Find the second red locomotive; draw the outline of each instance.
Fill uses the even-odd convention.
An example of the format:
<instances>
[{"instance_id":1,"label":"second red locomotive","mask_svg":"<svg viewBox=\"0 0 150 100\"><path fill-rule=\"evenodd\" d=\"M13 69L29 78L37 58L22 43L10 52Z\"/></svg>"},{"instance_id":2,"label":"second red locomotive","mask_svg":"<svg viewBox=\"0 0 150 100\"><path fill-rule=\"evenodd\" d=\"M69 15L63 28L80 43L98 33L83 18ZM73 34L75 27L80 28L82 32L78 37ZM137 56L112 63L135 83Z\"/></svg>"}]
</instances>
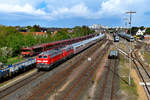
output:
<instances>
[{"instance_id":1,"label":"second red locomotive","mask_svg":"<svg viewBox=\"0 0 150 100\"><path fill-rule=\"evenodd\" d=\"M68 57L72 56L74 54L73 47L70 45L63 48L60 48L47 51L40 54L37 58L37 66L36 66L38 69L39 70L43 69L48 70L50 67L51 66L54 64L58 63L59 61L67 58Z\"/></svg>"}]
</instances>

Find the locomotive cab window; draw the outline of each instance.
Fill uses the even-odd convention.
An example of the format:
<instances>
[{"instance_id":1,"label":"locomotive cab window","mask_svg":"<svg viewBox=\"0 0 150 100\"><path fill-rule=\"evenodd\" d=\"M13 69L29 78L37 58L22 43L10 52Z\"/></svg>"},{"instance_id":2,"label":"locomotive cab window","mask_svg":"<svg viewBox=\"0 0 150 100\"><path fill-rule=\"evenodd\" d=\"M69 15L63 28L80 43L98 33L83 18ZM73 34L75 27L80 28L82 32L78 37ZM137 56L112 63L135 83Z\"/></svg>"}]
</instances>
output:
<instances>
[{"instance_id":1,"label":"locomotive cab window","mask_svg":"<svg viewBox=\"0 0 150 100\"><path fill-rule=\"evenodd\" d=\"M49 58L47 56L43 56L43 58Z\"/></svg>"},{"instance_id":2,"label":"locomotive cab window","mask_svg":"<svg viewBox=\"0 0 150 100\"><path fill-rule=\"evenodd\" d=\"M38 58L42 58L41 54Z\"/></svg>"}]
</instances>

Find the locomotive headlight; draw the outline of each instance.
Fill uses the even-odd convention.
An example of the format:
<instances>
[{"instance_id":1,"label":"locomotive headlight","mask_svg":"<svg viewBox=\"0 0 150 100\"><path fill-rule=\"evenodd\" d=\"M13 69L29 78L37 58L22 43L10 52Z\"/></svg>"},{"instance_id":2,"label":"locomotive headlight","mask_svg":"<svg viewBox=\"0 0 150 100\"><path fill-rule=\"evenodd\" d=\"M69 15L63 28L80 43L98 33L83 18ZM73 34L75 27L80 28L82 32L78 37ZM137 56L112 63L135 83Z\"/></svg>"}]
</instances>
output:
<instances>
[{"instance_id":1,"label":"locomotive headlight","mask_svg":"<svg viewBox=\"0 0 150 100\"><path fill-rule=\"evenodd\" d=\"M45 61L42 62L49 62L47 61L43 60Z\"/></svg>"},{"instance_id":2,"label":"locomotive headlight","mask_svg":"<svg viewBox=\"0 0 150 100\"><path fill-rule=\"evenodd\" d=\"M37 62L41 62L41 60L37 60Z\"/></svg>"}]
</instances>

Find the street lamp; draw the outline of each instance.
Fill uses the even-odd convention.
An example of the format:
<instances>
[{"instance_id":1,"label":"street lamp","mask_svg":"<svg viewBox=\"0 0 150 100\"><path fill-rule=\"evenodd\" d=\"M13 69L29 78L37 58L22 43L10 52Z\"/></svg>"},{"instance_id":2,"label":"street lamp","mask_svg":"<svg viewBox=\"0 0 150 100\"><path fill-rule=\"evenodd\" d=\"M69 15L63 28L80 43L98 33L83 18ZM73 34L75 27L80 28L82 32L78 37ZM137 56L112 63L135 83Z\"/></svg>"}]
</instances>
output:
<instances>
[{"instance_id":1,"label":"street lamp","mask_svg":"<svg viewBox=\"0 0 150 100\"><path fill-rule=\"evenodd\" d=\"M129 68L130 66L129 71L129 87L131 84L131 42L130 42L129 55ZM137 12L131 11L125 13L130 15L130 22L129 20L130 28L130 36L131 34L132 22L132 14L135 14Z\"/></svg>"}]
</instances>

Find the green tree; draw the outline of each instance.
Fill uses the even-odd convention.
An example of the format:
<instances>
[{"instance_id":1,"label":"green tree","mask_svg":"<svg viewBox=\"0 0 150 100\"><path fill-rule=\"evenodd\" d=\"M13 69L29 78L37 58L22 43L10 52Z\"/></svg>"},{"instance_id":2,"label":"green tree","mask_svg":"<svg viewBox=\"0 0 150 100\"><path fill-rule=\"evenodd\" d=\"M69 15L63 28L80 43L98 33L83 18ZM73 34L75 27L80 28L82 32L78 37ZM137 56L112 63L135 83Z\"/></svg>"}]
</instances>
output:
<instances>
[{"instance_id":1,"label":"green tree","mask_svg":"<svg viewBox=\"0 0 150 100\"><path fill-rule=\"evenodd\" d=\"M28 35L24 35L23 44L23 46L28 47L35 45L35 44L39 43L36 38L37 37L32 34L26 34Z\"/></svg>"},{"instance_id":2,"label":"green tree","mask_svg":"<svg viewBox=\"0 0 150 100\"><path fill-rule=\"evenodd\" d=\"M40 26L38 25L34 25L30 30L30 32L40 32L41 30Z\"/></svg>"},{"instance_id":3,"label":"green tree","mask_svg":"<svg viewBox=\"0 0 150 100\"><path fill-rule=\"evenodd\" d=\"M62 28L64 29L59 30L55 36L53 37L54 41L58 40L69 39L70 37L68 34L68 29L66 28Z\"/></svg>"},{"instance_id":4,"label":"green tree","mask_svg":"<svg viewBox=\"0 0 150 100\"><path fill-rule=\"evenodd\" d=\"M74 37L78 37L82 36L81 27L80 26L76 26L73 28L73 32L72 36Z\"/></svg>"},{"instance_id":5,"label":"green tree","mask_svg":"<svg viewBox=\"0 0 150 100\"><path fill-rule=\"evenodd\" d=\"M143 30L145 29L144 26L141 26L140 29Z\"/></svg>"},{"instance_id":6,"label":"green tree","mask_svg":"<svg viewBox=\"0 0 150 100\"><path fill-rule=\"evenodd\" d=\"M7 63L7 58L4 56L3 55L2 51L0 49L0 56L1 54L0 59L0 63Z\"/></svg>"},{"instance_id":7,"label":"green tree","mask_svg":"<svg viewBox=\"0 0 150 100\"><path fill-rule=\"evenodd\" d=\"M131 30L131 35L136 35L136 31L137 32L139 28L137 27L132 27ZM129 28L128 34L130 34L130 30Z\"/></svg>"},{"instance_id":8,"label":"green tree","mask_svg":"<svg viewBox=\"0 0 150 100\"><path fill-rule=\"evenodd\" d=\"M148 29L147 27L145 34L146 34L150 35L150 26Z\"/></svg>"},{"instance_id":9,"label":"green tree","mask_svg":"<svg viewBox=\"0 0 150 100\"><path fill-rule=\"evenodd\" d=\"M73 37L78 37L91 34L95 32L96 31L92 30L88 27L84 25L85 26L79 27L81 26L77 26L73 28L73 34L72 32Z\"/></svg>"},{"instance_id":10,"label":"green tree","mask_svg":"<svg viewBox=\"0 0 150 100\"><path fill-rule=\"evenodd\" d=\"M0 47L2 47L6 46L7 43L6 38L11 34L15 33L19 33L16 29L15 27L12 27L0 26Z\"/></svg>"},{"instance_id":11,"label":"green tree","mask_svg":"<svg viewBox=\"0 0 150 100\"><path fill-rule=\"evenodd\" d=\"M94 32L91 30L90 29L90 28L84 25L83 27L82 25L82 30L81 30L83 34L84 35L88 35Z\"/></svg>"},{"instance_id":12,"label":"green tree","mask_svg":"<svg viewBox=\"0 0 150 100\"><path fill-rule=\"evenodd\" d=\"M20 49L24 44L22 43L24 43L23 39L23 35L19 33L14 33L10 34L10 35L6 37L6 44L7 42L6 46L10 48L12 48L13 54L13 56L15 56L19 54L20 53Z\"/></svg>"},{"instance_id":13,"label":"green tree","mask_svg":"<svg viewBox=\"0 0 150 100\"><path fill-rule=\"evenodd\" d=\"M31 26L27 26L28 29L31 29L33 27Z\"/></svg>"},{"instance_id":14,"label":"green tree","mask_svg":"<svg viewBox=\"0 0 150 100\"><path fill-rule=\"evenodd\" d=\"M5 63L7 63L7 59L11 56L12 56L12 49L7 47L2 47L4 48L0 48L0 56L1 54L0 58L0 62Z\"/></svg>"}]
</instances>

